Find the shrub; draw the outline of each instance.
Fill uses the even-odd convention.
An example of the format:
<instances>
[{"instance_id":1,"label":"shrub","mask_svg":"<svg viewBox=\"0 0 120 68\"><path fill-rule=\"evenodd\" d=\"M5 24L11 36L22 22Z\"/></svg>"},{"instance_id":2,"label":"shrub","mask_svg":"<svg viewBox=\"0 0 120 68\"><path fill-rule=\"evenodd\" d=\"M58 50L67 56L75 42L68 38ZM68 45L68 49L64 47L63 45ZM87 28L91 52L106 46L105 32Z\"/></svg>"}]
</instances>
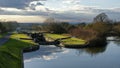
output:
<instances>
[{"instance_id":1,"label":"shrub","mask_svg":"<svg viewBox=\"0 0 120 68\"><path fill-rule=\"evenodd\" d=\"M86 29L78 28L73 28L75 29L71 29L70 32L71 35L76 37L84 39L84 40L88 40L88 41L94 38L96 38L97 34L97 32L90 29Z\"/></svg>"}]
</instances>

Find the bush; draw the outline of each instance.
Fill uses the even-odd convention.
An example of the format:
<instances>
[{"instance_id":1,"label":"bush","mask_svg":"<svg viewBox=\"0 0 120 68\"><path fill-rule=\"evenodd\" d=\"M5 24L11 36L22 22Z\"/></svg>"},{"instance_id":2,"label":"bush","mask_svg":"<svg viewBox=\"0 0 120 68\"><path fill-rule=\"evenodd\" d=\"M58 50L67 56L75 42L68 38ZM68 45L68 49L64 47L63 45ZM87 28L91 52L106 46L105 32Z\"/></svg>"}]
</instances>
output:
<instances>
[{"instance_id":1,"label":"bush","mask_svg":"<svg viewBox=\"0 0 120 68\"><path fill-rule=\"evenodd\" d=\"M86 29L78 28L73 28L75 29L71 29L70 32L71 35L76 37L81 38L85 40L89 40L88 41L92 39L96 38L97 34L97 32L90 29Z\"/></svg>"},{"instance_id":2,"label":"bush","mask_svg":"<svg viewBox=\"0 0 120 68\"><path fill-rule=\"evenodd\" d=\"M58 34L66 33L67 32L65 28L62 27L64 26L62 26L58 23L51 23L47 25L47 29L49 33L50 32Z\"/></svg>"},{"instance_id":3,"label":"bush","mask_svg":"<svg viewBox=\"0 0 120 68\"><path fill-rule=\"evenodd\" d=\"M120 34L120 24L117 24L113 26L113 31L117 33L119 36Z\"/></svg>"},{"instance_id":4,"label":"bush","mask_svg":"<svg viewBox=\"0 0 120 68\"><path fill-rule=\"evenodd\" d=\"M91 29L97 32L97 36L104 37L105 37L108 32L111 31L112 27L110 23L106 23L96 22L97 23L93 23L86 26L86 29Z\"/></svg>"}]
</instances>

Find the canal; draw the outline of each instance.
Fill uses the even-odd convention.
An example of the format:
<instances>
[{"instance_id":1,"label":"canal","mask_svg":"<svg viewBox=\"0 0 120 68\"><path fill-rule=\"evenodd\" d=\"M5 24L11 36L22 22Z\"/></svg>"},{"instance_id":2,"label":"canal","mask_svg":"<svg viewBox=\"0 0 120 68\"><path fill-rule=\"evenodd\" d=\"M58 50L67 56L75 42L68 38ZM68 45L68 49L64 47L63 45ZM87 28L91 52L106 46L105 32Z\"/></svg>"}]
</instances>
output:
<instances>
[{"instance_id":1,"label":"canal","mask_svg":"<svg viewBox=\"0 0 120 68\"><path fill-rule=\"evenodd\" d=\"M40 45L40 49L34 52L24 53L24 68L120 68L120 41L108 41L108 44L106 46L98 47L87 48L77 49L60 48L53 45L47 46Z\"/></svg>"}]
</instances>

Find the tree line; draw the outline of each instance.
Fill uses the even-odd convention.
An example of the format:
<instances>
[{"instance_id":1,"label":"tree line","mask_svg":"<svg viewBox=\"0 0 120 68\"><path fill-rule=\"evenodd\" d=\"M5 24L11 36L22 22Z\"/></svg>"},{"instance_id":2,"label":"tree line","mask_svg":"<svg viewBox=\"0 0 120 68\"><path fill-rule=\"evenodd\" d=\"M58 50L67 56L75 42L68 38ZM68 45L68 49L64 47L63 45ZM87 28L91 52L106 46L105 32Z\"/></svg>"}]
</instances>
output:
<instances>
[{"instance_id":1,"label":"tree line","mask_svg":"<svg viewBox=\"0 0 120 68\"><path fill-rule=\"evenodd\" d=\"M15 21L10 21L4 22L6 21L0 21L0 33L3 33L15 30L18 26L18 23Z\"/></svg>"},{"instance_id":2,"label":"tree line","mask_svg":"<svg viewBox=\"0 0 120 68\"><path fill-rule=\"evenodd\" d=\"M85 23L71 24L68 22L61 22L56 20L52 18L49 18L44 21L44 26L39 27L42 29L40 30L44 30L48 32L59 34L64 34L66 33L78 38L81 38L88 41L95 41L96 43L100 43L106 40L106 37L108 33L112 32L112 31L117 33L117 35L120 35L120 22L114 22L111 20L109 18L105 13L102 13L98 15L94 18L92 23Z\"/></svg>"}]
</instances>

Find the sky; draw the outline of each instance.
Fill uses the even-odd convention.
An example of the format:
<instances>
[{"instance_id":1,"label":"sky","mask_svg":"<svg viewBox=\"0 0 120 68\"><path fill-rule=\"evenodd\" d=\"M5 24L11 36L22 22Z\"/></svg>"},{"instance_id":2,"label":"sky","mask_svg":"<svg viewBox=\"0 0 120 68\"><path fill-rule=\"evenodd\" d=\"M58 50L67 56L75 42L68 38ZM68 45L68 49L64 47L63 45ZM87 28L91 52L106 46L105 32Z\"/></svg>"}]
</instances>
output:
<instances>
[{"instance_id":1,"label":"sky","mask_svg":"<svg viewBox=\"0 0 120 68\"><path fill-rule=\"evenodd\" d=\"M97 15L101 13L106 13L109 17L109 18L113 20L120 21L120 0L0 0L0 20L3 21L16 21L24 23L24 22L33 23L40 23L44 22L47 18L53 18L60 21L73 22L92 22L93 18Z\"/></svg>"}]
</instances>

